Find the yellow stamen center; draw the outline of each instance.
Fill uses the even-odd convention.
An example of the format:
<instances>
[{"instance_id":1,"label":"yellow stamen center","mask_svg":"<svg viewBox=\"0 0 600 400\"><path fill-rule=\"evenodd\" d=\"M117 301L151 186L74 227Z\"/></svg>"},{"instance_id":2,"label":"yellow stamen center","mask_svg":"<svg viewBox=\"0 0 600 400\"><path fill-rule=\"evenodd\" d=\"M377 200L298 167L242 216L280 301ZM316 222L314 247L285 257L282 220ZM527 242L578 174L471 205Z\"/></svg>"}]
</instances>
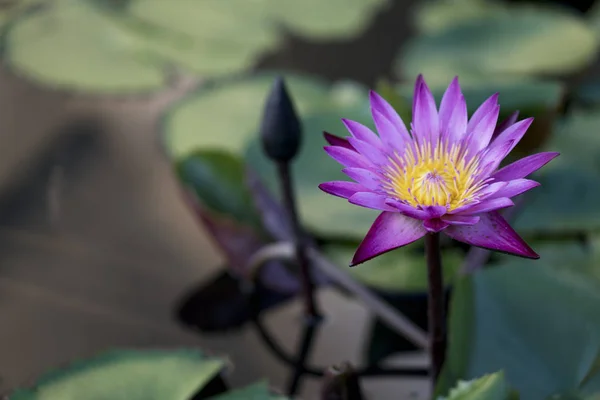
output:
<instances>
[{"instance_id":1,"label":"yellow stamen center","mask_svg":"<svg viewBox=\"0 0 600 400\"><path fill-rule=\"evenodd\" d=\"M447 146L442 143L432 146L429 142L420 146L414 142L414 146L408 145L403 155L398 154L390 158L390 163L384 171L384 175L389 179L383 187L390 195L415 207L420 206L446 206L449 211L465 205L472 201L477 192L482 188L484 182L475 182L477 170L479 166L477 157L466 158L460 145Z\"/></svg>"}]
</instances>

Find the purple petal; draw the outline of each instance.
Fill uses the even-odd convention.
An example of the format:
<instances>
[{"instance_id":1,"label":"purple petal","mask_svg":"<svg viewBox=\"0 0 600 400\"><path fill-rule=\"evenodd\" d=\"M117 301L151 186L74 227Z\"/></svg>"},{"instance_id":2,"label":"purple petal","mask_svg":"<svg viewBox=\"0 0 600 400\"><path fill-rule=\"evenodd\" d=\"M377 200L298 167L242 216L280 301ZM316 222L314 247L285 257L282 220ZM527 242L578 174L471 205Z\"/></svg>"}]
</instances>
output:
<instances>
[{"instance_id":1,"label":"purple petal","mask_svg":"<svg viewBox=\"0 0 600 400\"><path fill-rule=\"evenodd\" d=\"M422 207L425 212L427 212L430 219L438 218L445 214L447 212L447 208L444 206L426 206Z\"/></svg>"},{"instance_id":2,"label":"purple petal","mask_svg":"<svg viewBox=\"0 0 600 400\"><path fill-rule=\"evenodd\" d=\"M321 183L319 186L320 189L329 194L339 197L346 198L346 199L352 196L358 192L365 192L369 190L363 186L359 184L354 182L340 181L334 181L330 182Z\"/></svg>"},{"instance_id":3,"label":"purple petal","mask_svg":"<svg viewBox=\"0 0 600 400\"><path fill-rule=\"evenodd\" d=\"M386 204L386 196L370 192L359 192L350 197L348 201L353 204L368 208L385 211L396 211L395 208Z\"/></svg>"},{"instance_id":4,"label":"purple petal","mask_svg":"<svg viewBox=\"0 0 600 400\"><path fill-rule=\"evenodd\" d=\"M480 167L478 171L476 180L486 178L495 171L514 146L514 141L508 141L498 145L493 145L485 150L480 160Z\"/></svg>"},{"instance_id":5,"label":"purple petal","mask_svg":"<svg viewBox=\"0 0 600 400\"><path fill-rule=\"evenodd\" d=\"M376 147L364 141L358 139L354 137L350 137L348 140L351 146L355 149L361 154L373 163L377 165L384 165L388 163L388 157L383 153Z\"/></svg>"},{"instance_id":6,"label":"purple petal","mask_svg":"<svg viewBox=\"0 0 600 400\"><path fill-rule=\"evenodd\" d=\"M328 143L333 146L337 146L345 148L352 150L354 150L354 149L350 144L347 139L342 138L327 132L323 132L324 137L327 142Z\"/></svg>"},{"instance_id":7,"label":"purple petal","mask_svg":"<svg viewBox=\"0 0 600 400\"><path fill-rule=\"evenodd\" d=\"M327 153L335 160L341 164L346 167L357 167L359 168L372 169L376 167L368 160L366 158L355 151L343 147L335 146L325 146L324 148Z\"/></svg>"},{"instance_id":8,"label":"purple petal","mask_svg":"<svg viewBox=\"0 0 600 400\"><path fill-rule=\"evenodd\" d=\"M491 212L480 216L481 218L480 222L471 226L464 226L452 225L444 230L447 235L456 240L475 246L503 252L529 258L537 259L539 257L512 228L503 217L496 212Z\"/></svg>"},{"instance_id":9,"label":"purple petal","mask_svg":"<svg viewBox=\"0 0 600 400\"><path fill-rule=\"evenodd\" d=\"M466 141L466 145L471 154L475 154L484 148L488 145L495 129L500 109L499 105L494 106L490 112L481 118L477 124L471 129L473 129L468 135Z\"/></svg>"},{"instance_id":10,"label":"purple petal","mask_svg":"<svg viewBox=\"0 0 600 400\"><path fill-rule=\"evenodd\" d=\"M526 179L519 179L508 182L507 181L507 185L493 194L490 198L496 198L500 197L509 198L519 195L533 188L540 186L540 183L532 180Z\"/></svg>"},{"instance_id":11,"label":"purple petal","mask_svg":"<svg viewBox=\"0 0 600 400\"><path fill-rule=\"evenodd\" d=\"M512 147L509 150L509 152L515 147L522 138L533 121L533 118L527 118L512 125L502 132L490 145L490 147L501 146L507 142L513 141Z\"/></svg>"},{"instance_id":12,"label":"purple petal","mask_svg":"<svg viewBox=\"0 0 600 400\"><path fill-rule=\"evenodd\" d=\"M460 100L462 94L458 79L456 76L451 82L445 92L443 96L440 104L439 113L439 119L442 133L446 131L455 108L457 107Z\"/></svg>"},{"instance_id":13,"label":"purple petal","mask_svg":"<svg viewBox=\"0 0 600 400\"><path fill-rule=\"evenodd\" d=\"M509 127L513 125L517 120L519 115L519 111L517 110L511 114L503 121L497 126L492 136L492 141L501 133Z\"/></svg>"},{"instance_id":14,"label":"purple petal","mask_svg":"<svg viewBox=\"0 0 600 400\"><path fill-rule=\"evenodd\" d=\"M388 199L385 203L395 208L405 215L415 219L424 220L429 219L430 217L429 213L423 210L419 210L414 207L394 199Z\"/></svg>"},{"instance_id":15,"label":"purple petal","mask_svg":"<svg viewBox=\"0 0 600 400\"><path fill-rule=\"evenodd\" d=\"M491 112L498 104L498 93L496 93L491 96L485 101L481 105L475 112L472 116L468 123L467 128L467 134L470 135L485 116Z\"/></svg>"},{"instance_id":16,"label":"purple petal","mask_svg":"<svg viewBox=\"0 0 600 400\"><path fill-rule=\"evenodd\" d=\"M526 157L504 167L493 174L493 178L502 181L506 181L523 178L536 171L558 156L560 154L556 152L543 152Z\"/></svg>"},{"instance_id":17,"label":"purple petal","mask_svg":"<svg viewBox=\"0 0 600 400\"><path fill-rule=\"evenodd\" d=\"M446 228L450 225L449 223L445 222L438 218L434 218L436 219L430 219L423 222L423 225L426 230L430 232L436 233L441 231Z\"/></svg>"},{"instance_id":18,"label":"purple petal","mask_svg":"<svg viewBox=\"0 0 600 400\"><path fill-rule=\"evenodd\" d=\"M481 200L486 199L498 192L501 188L502 189L508 185L508 182L495 182L490 184L489 184L482 189L478 192L477 193L477 197ZM509 197L507 196L500 196L503 197Z\"/></svg>"},{"instance_id":19,"label":"purple petal","mask_svg":"<svg viewBox=\"0 0 600 400\"><path fill-rule=\"evenodd\" d=\"M413 135L418 142L422 144L425 141L435 143L439 136L439 120L436 107L435 100L430 90L420 74L416 82L413 103L413 122L414 130Z\"/></svg>"},{"instance_id":20,"label":"purple petal","mask_svg":"<svg viewBox=\"0 0 600 400\"><path fill-rule=\"evenodd\" d=\"M456 209L451 212L452 214L465 215L471 215L493 211L500 209L509 207L514 206L513 201L508 198L497 198L489 200L485 200L479 203L472 205L467 205Z\"/></svg>"},{"instance_id":21,"label":"purple petal","mask_svg":"<svg viewBox=\"0 0 600 400\"><path fill-rule=\"evenodd\" d=\"M447 214L441 217L441 220L448 223L452 225L473 225L479 222L480 218L479 216L454 215Z\"/></svg>"},{"instance_id":22,"label":"purple petal","mask_svg":"<svg viewBox=\"0 0 600 400\"><path fill-rule=\"evenodd\" d=\"M463 95L461 93L458 103L453 112L447 127L442 126L442 131L445 132L446 138L446 143L451 145L462 140L466 133L468 121L468 115L466 102Z\"/></svg>"},{"instance_id":23,"label":"purple petal","mask_svg":"<svg viewBox=\"0 0 600 400\"><path fill-rule=\"evenodd\" d=\"M341 171L352 179L363 186L371 190L376 190L380 188L381 182L379 175L369 170L358 168L346 168Z\"/></svg>"},{"instance_id":24,"label":"purple petal","mask_svg":"<svg viewBox=\"0 0 600 400\"><path fill-rule=\"evenodd\" d=\"M399 150L404 149L404 142L409 142L411 138L405 125L401 118L392 106L376 92L370 90L370 103L372 116L378 132L381 137L383 142Z\"/></svg>"},{"instance_id":25,"label":"purple petal","mask_svg":"<svg viewBox=\"0 0 600 400\"><path fill-rule=\"evenodd\" d=\"M357 265L384 253L413 242L424 236L427 231L423 226L421 221L408 217L396 212L384 212L380 214L359 246L352 260L351 266Z\"/></svg>"},{"instance_id":26,"label":"purple petal","mask_svg":"<svg viewBox=\"0 0 600 400\"><path fill-rule=\"evenodd\" d=\"M343 123L352 136L358 139L368 143L380 149L384 149L379 137L370 129L364 125L352 120L342 119Z\"/></svg>"}]
</instances>

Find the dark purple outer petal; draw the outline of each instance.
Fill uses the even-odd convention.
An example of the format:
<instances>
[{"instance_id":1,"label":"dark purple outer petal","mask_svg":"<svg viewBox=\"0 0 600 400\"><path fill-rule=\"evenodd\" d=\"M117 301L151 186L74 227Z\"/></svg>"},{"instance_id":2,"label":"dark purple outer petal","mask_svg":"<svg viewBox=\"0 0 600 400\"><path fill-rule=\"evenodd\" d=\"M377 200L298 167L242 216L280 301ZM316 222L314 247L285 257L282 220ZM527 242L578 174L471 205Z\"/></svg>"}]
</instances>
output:
<instances>
[{"instance_id":1,"label":"dark purple outer petal","mask_svg":"<svg viewBox=\"0 0 600 400\"><path fill-rule=\"evenodd\" d=\"M396 248L404 246L417 240L424 236L427 232L421 221L408 217L396 212L383 212L377 218L355 253L352 261L351 266L357 265Z\"/></svg>"},{"instance_id":2,"label":"dark purple outer petal","mask_svg":"<svg viewBox=\"0 0 600 400\"><path fill-rule=\"evenodd\" d=\"M323 132L324 137L327 142L328 143L333 146L337 146L346 148L352 150L356 150L350 144L347 139L342 138L327 132Z\"/></svg>"},{"instance_id":3,"label":"dark purple outer petal","mask_svg":"<svg viewBox=\"0 0 600 400\"><path fill-rule=\"evenodd\" d=\"M519 115L519 111L516 111L511 114L503 121L497 126L492 136L492 141L501 133L509 127L513 125L517 120Z\"/></svg>"},{"instance_id":4,"label":"dark purple outer petal","mask_svg":"<svg viewBox=\"0 0 600 400\"><path fill-rule=\"evenodd\" d=\"M441 231L446 228L451 224L438 218L433 218L435 219L430 219L423 222L423 225L426 230L430 232L436 233Z\"/></svg>"},{"instance_id":5,"label":"dark purple outer petal","mask_svg":"<svg viewBox=\"0 0 600 400\"><path fill-rule=\"evenodd\" d=\"M353 195L358 192L365 192L369 190L356 182L340 181L333 181L331 182L326 182L319 185L320 189L329 194L347 199Z\"/></svg>"},{"instance_id":6,"label":"dark purple outer petal","mask_svg":"<svg viewBox=\"0 0 600 400\"><path fill-rule=\"evenodd\" d=\"M475 246L507 253L527 258L538 259L539 255L532 250L527 244L512 228L505 219L496 212L485 213L480 215L480 220L477 224L469 226L452 225L445 229L444 233L456 240Z\"/></svg>"},{"instance_id":7,"label":"dark purple outer petal","mask_svg":"<svg viewBox=\"0 0 600 400\"><path fill-rule=\"evenodd\" d=\"M492 175L493 178L500 181L507 181L524 178L539 169L558 156L559 152L545 152L541 153L538 153L521 159L500 169Z\"/></svg>"},{"instance_id":8,"label":"dark purple outer petal","mask_svg":"<svg viewBox=\"0 0 600 400\"><path fill-rule=\"evenodd\" d=\"M368 208L385 211L396 211L395 208L386 204L386 196L370 192L359 192L350 197L348 201L353 204Z\"/></svg>"}]
</instances>

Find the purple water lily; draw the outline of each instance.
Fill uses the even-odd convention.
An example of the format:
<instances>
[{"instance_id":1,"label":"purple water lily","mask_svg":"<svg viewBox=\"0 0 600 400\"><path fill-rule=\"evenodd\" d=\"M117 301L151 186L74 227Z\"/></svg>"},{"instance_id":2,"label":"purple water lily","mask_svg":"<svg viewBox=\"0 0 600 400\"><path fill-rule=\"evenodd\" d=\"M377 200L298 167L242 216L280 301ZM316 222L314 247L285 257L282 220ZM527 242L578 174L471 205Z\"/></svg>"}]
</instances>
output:
<instances>
[{"instance_id":1,"label":"purple water lily","mask_svg":"<svg viewBox=\"0 0 600 400\"><path fill-rule=\"evenodd\" d=\"M534 119L528 118L517 122L518 111L496 127L499 111L498 94L491 95L469 119L465 100L457 78L452 81L443 96L438 111L434 98L423 77L419 76L415 85L413 104L413 118L410 134L399 115L384 99L374 92L370 93L371 112L379 136L359 122L342 120L351 135L346 139L325 133L330 146L324 147L328 154L345 167L342 171L356 182L336 181L323 183L319 187L327 193L347 199L352 204L383 211L377 218L354 255L352 265L359 264L386 252L413 242L430 232L443 232L452 238L472 245L530 258L540 258L511 227L497 211L514 205L511 198L536 187L540 183L524 178L559 155L554 152L545 152L526 157L498 170L500 163L518 143Z\"/></svg>"}]
</instances>

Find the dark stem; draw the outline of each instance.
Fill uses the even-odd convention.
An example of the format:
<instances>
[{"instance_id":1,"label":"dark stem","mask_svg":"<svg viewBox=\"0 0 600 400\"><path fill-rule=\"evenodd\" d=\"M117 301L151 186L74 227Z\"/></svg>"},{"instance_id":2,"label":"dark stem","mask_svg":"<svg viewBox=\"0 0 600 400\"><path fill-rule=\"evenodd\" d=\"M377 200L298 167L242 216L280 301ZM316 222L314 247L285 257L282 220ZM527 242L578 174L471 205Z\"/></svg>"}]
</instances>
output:
<instances>
[{"instance_id":1,"label":"dark stem","mask_svg":"<svg viewBox=\"0 0 600 400\"><path fill-rule=\"evenodd\" d=\"M279 176L282 187L284 204L287 210L293 226L297 257L300 271L303 290L303 296L305 308L305 316L315 318L320 315L315 301L314 290L315 286L310 273L305 236L299 221L294 192L292 178L290 172L289 163L279 162L278 167Z\"/></svg>"},{"instance_id":2,"label":"dark stem","mask_svg":"<svg viewBox=\"0 0 600 400\"><path fill-rule=\"evenodd\" d=\"M446 334L444 312L444 294L443 275L442 270L439 233L428 233L425 237L425 248L428 272L428 321L429 341L431 360L431 372L434 387L444 363L446 348Z\"/></svg>"},{"instance_id":3,"label":"dark stem","mask_svg":"<svg viewBox=\"0 0 600 400\"><path fill-rule=\"evenodd\" d=\"M306 368L305 364L311 349L315 333L320 322L320 317L305 316L303 323L302 337L298 352L298 357L294 363L294 371L289 383L287 392L289 396L295 395L299 390L301 379L306 373Z\"/></svg>"}]
</instances>

